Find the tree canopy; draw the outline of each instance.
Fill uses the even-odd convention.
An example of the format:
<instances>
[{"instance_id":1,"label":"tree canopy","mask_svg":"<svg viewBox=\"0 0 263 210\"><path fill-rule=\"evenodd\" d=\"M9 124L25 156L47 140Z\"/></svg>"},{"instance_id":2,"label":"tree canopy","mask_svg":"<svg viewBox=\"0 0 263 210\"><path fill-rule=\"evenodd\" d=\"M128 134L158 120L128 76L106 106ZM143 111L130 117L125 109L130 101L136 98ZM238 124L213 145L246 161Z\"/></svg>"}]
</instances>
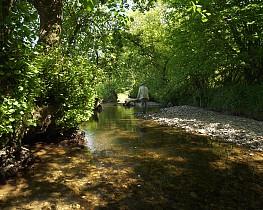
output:
<instances>
[{"instance_id":1,"label":"tree canopy","mask_svg":"<svg viewBox=\"0 0 263 210\"><path fill-rule=\"evenodd\" d=\"M130 25L130 32L131 36L127 39L132 47L126 45L125 52L122 56L127 66L133 69L133 77L147 81L154 99L163 103L186 104L232 110L238 113L252 115L258 111L262 110L263 105L259 102L262 96L262 1L218 1L174 1L159 2L150 11L130 13L134 20Z\"/></svg>"}]
</instances>

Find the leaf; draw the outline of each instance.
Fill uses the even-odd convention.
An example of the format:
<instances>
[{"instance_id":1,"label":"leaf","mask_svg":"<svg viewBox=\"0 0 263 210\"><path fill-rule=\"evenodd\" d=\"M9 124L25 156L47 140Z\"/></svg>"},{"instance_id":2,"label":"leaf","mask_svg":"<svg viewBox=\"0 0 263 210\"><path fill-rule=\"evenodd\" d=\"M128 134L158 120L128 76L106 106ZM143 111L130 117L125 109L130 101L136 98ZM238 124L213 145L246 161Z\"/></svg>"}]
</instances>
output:
<instances>
[{"instance_id":1,"label":"leaf","mask_svg":"<svg viewBox=\"0 0 263 210\"><path fill-rule=\"evenodd\" d=\"M13 104L13 105L17 106L19 104L16 100Z\"/></svg>"},{"instance_id":2,"label":"leaf","mask_svg":"<svg viewBox=\"0 0 263 210\"><path fill-rule=\"evenodd\" d=\"M15 109L12 109L12 108L8 110L8 113L11 114L15 112Z\"/></svg>"},{"instance_id":3,"label":"leaf","mask_svg":"<svg viewBox=\"0 0 263 210\"><path fill-rule=\"evenodd\" d=\"M33 120L28 120L26 123L27 126L36 126L37 125L36 122L32 121Z\"/></svg>"},{"instance_id":4,"label":"leaf","mask_svg":"<svg viewBox=\"0 0 263 210\"><path fill-rule=\"evenodd\" d=\"M15 120L15 118L9 118L9 119L10 122L14 122Z\"/></svg>"},{"instance_id":5,"label":"leaf","mask_svg":"<svg viewBox=\"0 0 263 210\"><path fill-rule=\"evenodd\" d=\"M93 11L95 5L93 0L81 0L81 4L82 2L87 12L89 12Z\"/></svg>"},{"instance_id":6,"label":"leaf","mask_svg":"<svg viewBox=\"0 0 263 210\"><path fill-rule=\"evenodd\" d=\"M6 131L9 132L13 132L13 127L11 125L7 125L9 126L6 126Z\"/></svg>"},{"instance_id":7,"label":"leaf","mask_svg":"<svg viewBox=\"0 0 263 210\"><path fill-rule=\"evenodd\" d=\"M206 18L202 18L202 22L207 22L209 20Z\"/></svg>"}]
</instances>

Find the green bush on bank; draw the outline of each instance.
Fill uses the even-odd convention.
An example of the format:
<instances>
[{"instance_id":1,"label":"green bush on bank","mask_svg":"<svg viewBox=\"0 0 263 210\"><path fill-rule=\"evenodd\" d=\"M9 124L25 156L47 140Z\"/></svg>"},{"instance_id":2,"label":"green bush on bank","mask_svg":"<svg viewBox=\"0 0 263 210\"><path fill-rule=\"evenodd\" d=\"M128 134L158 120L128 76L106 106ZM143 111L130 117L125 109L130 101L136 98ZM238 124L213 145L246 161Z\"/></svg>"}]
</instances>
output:
<instances>
[{"instance_id":1,"label":"green bush on bank","mask_svg":"<svg viewBox=\"0 0 263 210\"><path fill-rule=\"evenodd\" d=\"M190 84L184 81L176 83L177 82L172 82L161 88L153 86L148 89L155 93L155 99L165 105L188 105L197 106L214 109L215 110L228 112L232 114L241 115L258 119L263 121L263 83L251 83L253 84L241 83L233 84L215 87L208 87L200 89L199 90L195 88Z\"/></svg>"},{"instance_id":2,"label":"green bush on bank","mask_svg":"<svg viewBox=\"0 0 263 210\"><path fill-rule=\"evenodd\" d=\"M95 89L99 76L99 72L90 64L88 60L80 56L77 57L63 56L58 52L54 51L47 55L41 57L42 80L42 90L41 97L38 102L42 105L48 106L51 115L56 125L57 125L64 129L75 127L80 123L87 120L92 114L95 96Z\"/></svg>"},{"instance_id":3,"label":"green bush on bank","mask_svg":"<svg viewBox=\"0 0 263 210\"><path fill-rule=\"evenodd\" d=\"M36 125L36 119L33 114L35 106L35 98L39 96L40 92L40 84L39 71L35 66L30 64L29 54L25 54L22 56L9 54L8 58L2 53L1 58L5 57L7 58L5 62L3 62L1 70L1 87L0 110L0 129L1 147L11 146L13 144L19 144L24 134L28 129L31 125Z\"/></svg>"},{"instance_id":4,"label":"green bush on bank","mask_svg":"<svg viewBox=\"0 0 263 210\"><path fill-rule=\"evenodd\" d=\"M225 86L211 91L209 95L209 103L205 104L209 107L224 110L230 111L237 114L244 115L251 117L257 117L257 115L262 112L263 102L262 100L263 96L263 83L259 84L250 84L252 85L238 84L229 86Z\"/></svg>"},{"instance_id":5,"label":"green bush on bank","mask_svg":"<svg viewBox=\"0 0 263 210\"><path fill-rule=\"evenodd\" d=\"M88 120L92 113L94 102L96 85L99 78L99 71L95 68L84 58L80 56L77 57L63 56L58 49L43 53L36 53L31 55L31 60L28 58L22 58L15 62L15 59L8 59L1 74L5 80L1 80L0 119L0 133L1 141L0 148L5 148L20 144L23 137L28 131L34 129L33 127L44 124L41 121L45 120L41 114L44 107L50 116L53 124L56 128L63 129L76 128L82 122ZM17 61L21 64L16 65Z\"/></svg>"}]
</instances>

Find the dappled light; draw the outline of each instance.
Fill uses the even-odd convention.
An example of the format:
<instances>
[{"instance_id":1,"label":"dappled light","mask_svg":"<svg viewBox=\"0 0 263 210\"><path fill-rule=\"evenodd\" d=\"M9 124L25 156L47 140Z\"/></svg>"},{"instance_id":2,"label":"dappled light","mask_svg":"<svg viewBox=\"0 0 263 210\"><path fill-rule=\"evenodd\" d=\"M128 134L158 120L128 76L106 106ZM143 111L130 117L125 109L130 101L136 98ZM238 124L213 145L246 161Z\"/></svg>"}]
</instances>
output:
<instances>
[{"instance_id":1,"label":"dappled light","mask_svg":"<svg viewBox=\"0 0 263 210\"><path fill-rule=\"evenodd\" d=\"M42 209L54 208L61 209L223 209L228 208L233 209L260 208L262 203L263 187L263 172L262 168L263 158L262 153L252 152L243 148L237 148L225 143L220 143L203 136L191 134L172 128L136 119L134 124L131 110L119 109L115 107L110 107L100 114L100 122L95 128L89 129L89 124L84 124L87 134L91 133L89 141L101 142L92 148L64 144L56 145L36 144L34 148L35 155L39 155L40 160L38 164L16 179L8 181L0 190L0 209L10 209L8 207ZM116 118L109 119L106 112L115 112ZM126 125L123 125L125 115L131 116L130 120L125 120Z\"/></svg>"}]
</instances>

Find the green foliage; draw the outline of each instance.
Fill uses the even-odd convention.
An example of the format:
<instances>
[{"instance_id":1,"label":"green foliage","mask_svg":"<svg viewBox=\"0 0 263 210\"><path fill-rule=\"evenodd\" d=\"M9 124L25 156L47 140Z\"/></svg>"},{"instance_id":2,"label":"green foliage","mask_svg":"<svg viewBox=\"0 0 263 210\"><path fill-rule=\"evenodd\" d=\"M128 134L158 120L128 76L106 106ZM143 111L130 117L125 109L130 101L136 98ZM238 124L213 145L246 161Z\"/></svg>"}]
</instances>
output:
<instances>
[{"instance_id":1,"label":"green foliage","mask_svg":"<svg viewBox=\"0 0 263 210\"><path fill-rule=\"evenodd\" d=\"M125 52L120 59L128 65L131 71L131 77L135 78L134 87L141 81L147 81L151 93L154 99L164 103L181 104L190 104L198 106L212 106L235 110L242 112L248 112L262 109L262 103L256 103L255 99L260 100L261 94L255 87L262 83L262 20L263 4L259 1L222 1L216 0L210 1L206 0L194 1L169 1L165 4L156 4L154 9L144 13L136 12L131 15L133 20L130 24L131 28L130 34L125 37L129 42L124 46Z\"/></svg>"},{"instance_id":2,"label":"green foliage","mask_svg":"<svg viewBox=\"0 0 263 210\"><path fill-rule=\"evenodd\" d=\"M97 3L98 5L98 1L94 0L81 0L80 2L83 4L87 11L87 12L91 12L94 8Z\"/></svg>"},{"instance_id":3,"label":"green foliage","mask_svg":"<svg viewBox=\"0 0 263 210\"><path fill-rule=\"evenodd\" d=\"M63 10L63 31L46 31L52 40L52 32L56 40L62 40L53 48L49 47L53 40L45 44L45 39L41 40L42 46L37 41L43 34L39 36L39 30L43 30L41 22L45 22L45 12L49 6L42 2L44 13L40 16L30 2L13 1L7 6L5 1L0 3L1 12L11 8L10 12L1 13L1 20L0 39L1 49L0 56L1 62L0 81L1 101L0 113L1 119L0 134L2 148L8 144L19 143L26 132L34 126L42 127L43 121L40 110L46 109L52 120L51 126L62 129L74 128L91 116L94 105L94 99L98 94L97 85L105 78L111 82L105 84L113 87L109 94L115 95L117 91L124 90L120 84L125 83L125 79L120 82L122 77L112 79L114 75L118 75L119 70L116 64L119 56L123 51L123 33L126 28L128 19L125 12L128 6L125 2L112 0L105 1L89 0L79 0L75 1L65 0L63 8L55 8L59 11ZM122 72L122 76L127 75L129 72ZM103 89L101 95L108 88Z\"/></svg>"},{"instance_id":4,"label":"green foliage","mask_svg":"<svg viewBox=\"0 0 263 210\"><path fill-rule=\"evenodd\" d=\"M220 101L219 95L211 94L214 90L222 87L227 90L234 87L238 87L236 91L224 91L224 95L230 98L221 100L221 107L235 110L242 109L254 109L249 105L244 107L248 98L239 94L238 90L250 89L262 80L262 64L260 60L262 59L262 36L257 36L262 27L262 16L257 14L262 13L262 3L255 2L254 4L230 1L226 2L218 1L200 1L202 8L206 8L212 14L208 21L204 23L192 16L180 18L178 27L172 29L170 40L176 50L174 58L172 62L177 71L171 74L178 75L179 83L185 87L180 90L190 90L188 96L192 98L192 104L197 96L201 101L200 105L204 106L208 105L210 100L218 96ZM169 19L169 24L175 23L171 13ZM251 94L255 98L261 94L257 91ZM182 102L189 103L185 96ZM253 10L259 11L255 14Z\"/></svg>"},{"instance_id":5,"label":"green foliage","mask_svg":"<svg viewBox=\"0 0 263 210\"><path fill-rule=\"evenodd\" d=\"M42 90L41 96L38 100L38 103L42 106L48 106L50 110L51 114L57 125L63 128L69 128L76 127L81 122L88 120L92 113L95 95L95 87L97 83L99 71L84 57L80 56L74 57L62 56L58 48L38 57L41 71L41 84Z\"/></svg>"},{"instance_id":6,"label":"green foliage","mask_svg":"<svg viewBox=\"0 0 263 210\"><path fill-rule=\"evenodd\" d=\"M164 18L165 8L160 5L155 9L151 9L147 12L143 13L138 12L131 13L130 32L124 35L125 40L124 51L119 58L118 68L120 73L114 77L120 78L124 81L123 85L130 90L133 96L138 91L138 87L141 82L146 82L150 90L151 96L154 99L158 99L158 91L162 89L167 81L166 74L167 76L167 64L171 56L170 53L170 47L166 45L166 43L160 40L166 40L164 30L163 22Z\"/></svg>"},{"instance_id":7,"label":"green foliage","mask_svg":"<svg viewBox=\"0 0 263 210\"><path fill-rule=\"evenodd\" d=\"M0 110L0 137L3 136L7 139L13 138L14 143L20 140L31 125L36 125L36 119L32 112L34 108L35 97L39 96L40 91L38 71L35 67L27 63L29 58L20 58L20 60L16 60L9 56L9 60L4 63L4 67L1 72L2 79L1 80L1 87ZM1 145L5 145L7 142L3 141Z\"/></svg>"},{"instance_id":8,"label":"green foliage","mask_svg":"<svg viewBox=\"0 0 263 210\"><path fill-rule=\"evenodd\" d=\"M9 78L3 85L3 97L1 98L0 121L0 135L3 139L2 146L5 146L12 137L14 143L20 141L26 131L32 126L36 126L39 119L38 110L43 106L49 107L50 112L57 125L63 128L67 128L76 127L80 123L87 120L92 114L93 105L95 96L95 88L98 78L99 71L91 65L91 63L81 56L73 58L71 57L62 57L60 51L54 51L36 56L27 66L24 61L20 60L18 66L14 69L15 65L9 60L5 66L9 65L12 66L13 73L4 71L2 74L4 78Z\"/></svg>"},{"instance_id":9,"label":"green foliage","mask_svg":"<svg viewBox=\"0 0 263 210\"><path fill-rule=\"evenodd\" d=\"M36 125L37 117L33 114L35 99L40 93L39 77L39 70L31 63L34 56L34 52L28 42L32 40L36 37L32 27L35 22L30 18L35 17L35 10L28 4L18 2L12 9L13 15L6 16L5 20L1 29L2 35L1 33L0 71L0 137L1 139L0 148L19 144L25 132L27 132L30 126ZM24 14L23 18L17 14ZM18 7L20 7L21 11L18 11Z\"/></svg>"},{"instance_id":10,"label":"green foliage","mask_svg":"<svg viewBox=\"0 0 263 210\"><path fill-rule=\"evenodd\" d=\"M1 45L0 60L0 88L0 128L1 148L20 144L22 137L33 127L42 124L41 110L44 106L52 117L52 121L59 127L65 129L75 127L80 123L87 120L91 116L92 112L95 95L95 89L100 77L101 70L89 60L89 58L82 53L77 54L77 50L66 49L64 43L62 48L54 48L54 49L43 47L36 43L39 20L32 5L18 1L16 1L12 7L11 13L6 17L3 30L1 29L2 36L0 41Z\"/></svg>"},{"instance_id":11,"label":"green foliage","mask_svg":"<svg viewBox=\"0 0 263 210\"><path fill-rule=\"evenodd\" d=\"M236 85L227 86L219 88L216 89L211 91L211 96L208 105L210 107L224 110L233 111L238 114L242 114L250 116L254 115L256 113L262 112L263 108L263 103L261 99L263 96L263 85L261 84L246 85L244 84L234 84Z\"/></svg>"},{"instance_id":12,"label":"green foliage","mask_svg":"<svg viewBox=\"0 0 263 210\"><path fill-rule=\"evenodd\" d=\"M107 102L112 101L117 102L117 93L116 88L117 90L117 84L113 82L109 81L108 81L104 82L105 83L99 85L97 90L98 92L98 94L99 98L100 98Z\"/></svg>"}]
</instances>

